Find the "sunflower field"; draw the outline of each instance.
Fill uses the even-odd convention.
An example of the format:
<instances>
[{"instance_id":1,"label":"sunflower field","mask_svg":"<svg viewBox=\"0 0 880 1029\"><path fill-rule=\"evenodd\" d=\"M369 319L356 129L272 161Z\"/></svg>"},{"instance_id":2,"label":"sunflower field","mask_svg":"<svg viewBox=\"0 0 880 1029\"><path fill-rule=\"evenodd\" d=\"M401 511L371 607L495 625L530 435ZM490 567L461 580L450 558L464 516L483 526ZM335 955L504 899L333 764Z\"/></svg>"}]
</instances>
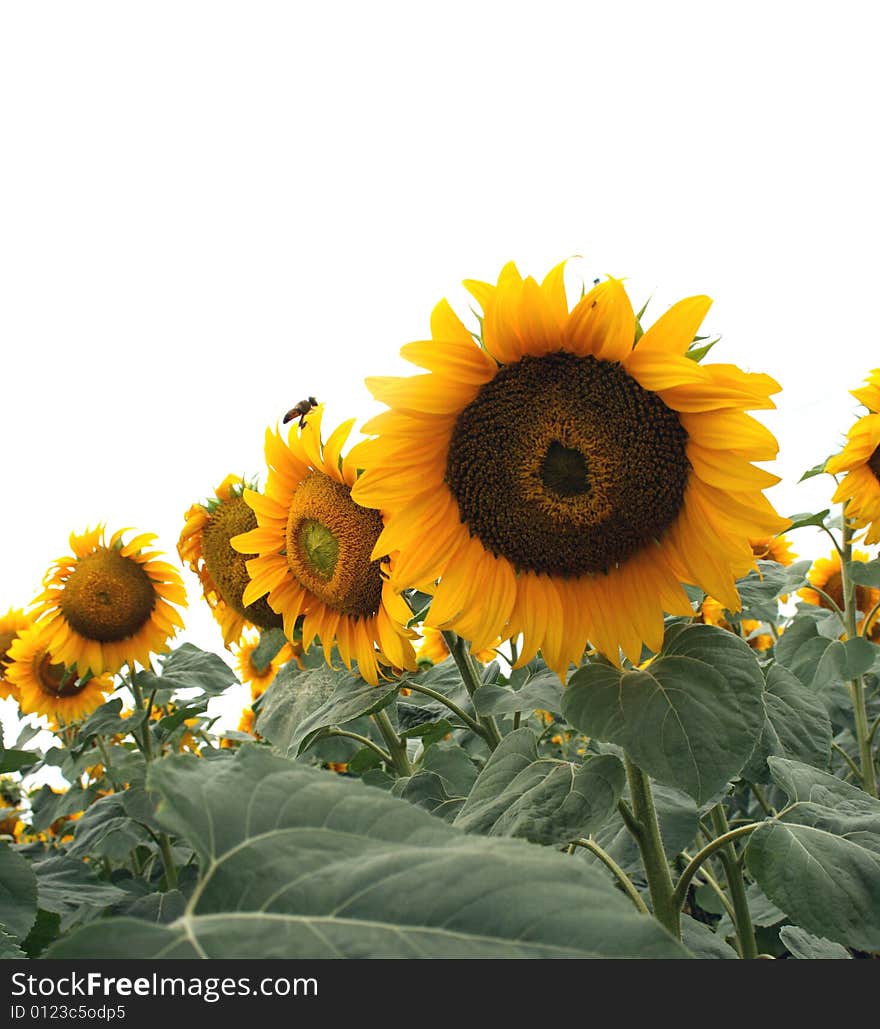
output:
<instances>
[{"instance_id":1,"label":"sunflower field","mask_svg":"<svg viewBox=\"0 0 880 1029\"><path fill-rule=\"evenodd\" d=\"M570 291L562 263L539 281L506 264L495 282L467 281L471 313L440 301L430 316L430 337L402 347L417 374L367 379L367 388L386 408L353 437L355 420L326 426L323 404L308 396L265 432L263 474L227 477L203 499L183 498L176 554L163 553L153 532L79 526L30 598L12 598L0 624L0 693L17 704L21 731L0 748L0 950L5 958L535 958L868 959L880 956L880 563L864 549L880 542L880 369L852 394L864 408L843 449L804 474L828 477L828 508L784 518L767 499L778 440L751 412L773 409L778 382L717 358L716 339L700 334L710 299L693 295L650 319L614 277ZM182 570L188 568L216 622L218 654L180 640L187 600ZM219 727L218 712L242 683L251 693L236 730ZM828 558L798 560L798 530L824 534Z\"/></svg>"}]
</instances>

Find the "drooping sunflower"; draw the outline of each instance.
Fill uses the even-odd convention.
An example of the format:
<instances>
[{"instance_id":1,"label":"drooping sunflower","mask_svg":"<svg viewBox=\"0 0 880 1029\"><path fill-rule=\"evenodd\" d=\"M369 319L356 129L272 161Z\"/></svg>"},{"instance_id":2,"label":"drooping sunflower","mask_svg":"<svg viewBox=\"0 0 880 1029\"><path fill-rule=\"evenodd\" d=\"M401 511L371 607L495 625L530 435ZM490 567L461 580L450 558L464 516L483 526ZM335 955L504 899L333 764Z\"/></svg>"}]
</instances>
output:
<instances>
[{"instance_id":1,"label":"drooping sunflower","mask_svg":"<svg viewBox=\"0 0 880 1029\"><path fill-rule=\"evenodd\" d=\"M685 355L711 302L701 295L678 302L637 339L637 319L621 282L612 278L595 286L569 311L560 264L540 283L508 264L496 283L464 283L483 309L478 341L443 300L432 313L431 340L406 344L401 355L429 371L424 375L367 379L368 389L391 409L364 426L376 439L360 444L354 457L365 470L352 491L356 502L383 510L386 525L372 553L398 552L392 577L398 588L439 581L426 624L457 631L479 651L497 638L522 634L521 665L541 650L547 663L561 674L582 656L587 641L616 662L622 652L637 663L644 644L657 651L663 638L663 613L692 614L680 582L696 584L734 610L741 606L734 581L755 565L749 538L773 535L787 527L761 491L779 480L750 462L774 459L779 446L770 432L744 412L774 406L769 397L780 388L773 379L725 364L702 365Z\"/></svg>"},{"instance_id":2,"label":"drooping sunflower","mask_svg":"<svg viewBox=\"0 0 880 1029\"><path fill-rule=\"evenodd\" d=\"M815 561L807 576L809 582L831 598L841 611L844 607L840 554L834 549L828 558L820 558ZM862 585L856 585L855 590L856 607L860 615L857 624L857 631L862 634L865 622L880 599L880 590ZM808 603L832 610L832 604L814 588L804 587L798 591L798 596ZM880 639L880 614L872 616L870 625L865 633L872 640ZM865 562L870 561L870 556L865 552L853 549L852 556L854 560Z\"/></svg>"},{"instance_id":3,"label":"drooping sunflower","mask_svg":"<svg viewBox=\"0 0 880 1029\"><path fill-rule=\"evenodd\" d=\"M755 559L774 561L786 567L790 566L799 555L792 551L792 543L785 535L770 537L754 538L749 540Z\"/></svg>"},{"instance_id":4,"label":"drooping sunflower","mask_svg":"<svg viewBox=\"0 0 880 1029\"><path fill-rule=\"evenodd\" d=\"M874 369L867 378L865 386L850 392L854 397L868 409L869 413L858 420L849 430L846 445L841 453L828 459L824 471L834 475L845 472L832 498L834 503L846 503L846 513L856 529L868 528L863 541L869 545L880 542L880 412L880 369Z\"/></svg>"},{"instance_id":5,"label":"drooping sunflower","mask_svg":"<svg viewBox=\"0 0 880 1029\"><path fill-rule=\"evenodd\" d=\"M282 619L261 597L247 607L241 599L249 583L246 564L249 555L240 554L232 548L229 541L232 537L256 528L257 524L253 511L244 500L243 493L247 485L243 479L229 474L216 489L214 497L190 507L185 516L186 520L177 547L180 558L199 578L205 599L221 629L225 646L229 649L240 641L247 626L266 628L281 627Z\"/></svg>"},{"instance_id":6,"label":"drooping sunflower","mask_svg":"<svg viewBox=\"0 0 880 1029\"><path fill-rule=\"evenodd\" d=\"M253 660L254 654L260 642L260 636L252 631L245 630L239 644L233 648L238 675L242 684L250 683L252 700L256 700L270 686L282 665L295 658L301 668L302 662L299 654L303 651L300 644L285 643L271 661L262 669L257 667Z\"/></svg>"},{"instance_id":7,"label":"drooping sunflower","mask_svg":"<svg viewBox=\"0 0 880 1029\"><path fill-rule=\"evenodd\" d=\"M69 541L74 554L57 559L44 578L45 589L37 598L35 612L48 647L57 662L76 667L80 674L116 673L125 663L148 664L150 652L163 652L184 621L174 605L186 606L186 597L181 577L174 567L160 559L163 555L151 549L157 535L143 532L124 544L125 529L116 531L107 544L103 524L80 535L72 533Z\"/></svg>"},{"instance_id":8,"label":"drooping sunflower","mask_svg":"<svg viewBox=\"0 0 880 1029\"><path fill-rule=\"evenodd\" d=\"M89 676L64 663L49 648L46 634L39 624L20 633L10 646L7 676L18 689L20 710L24 714L45 715L55 728L80 721L101 705L114 688L113 675Z\"/></svg>"},{"instance_id":9,"label":"drooping sunflower","mask_svg":"<svg viewBox=\"0 0 880 1029\"><path fill-rule=\"evenodd\" d=\"M411 642L417 635L404 627L410 613L405 601L389 586L382 569L391 565L385 554L370 556L383 527L380 513L355 504L350 495L357 476L357 466L341 453L355 420L344 422L322 444L321 431L322 406L311 410L304 425L292 424L286 442L278 431L267 430L265 446L268 474L264 495L245 489L244 498L256 514L258 527L231 540L232 546L241 553L258 555L246 562L251 581L242 598L247 605L266 595L270 608L282 615L285 634L292 641L298 618L302 615L302 644L305 651L317 637L329 656L334 641L347 668L356 659L361 676L374 685L378 682L379 664L408 669L417 667Z\"/></svg>"},{"instance_id":10,"label":"drooping sunflower","mask_svg":"<svg viewBox=\"0 0 880 1029\"><path fill-rule=\"evenodd\" d=\"M20 699L17 688L7 679L6 670L10 661L9 651L12 644L19 634L31 627L33 620L23 610L10 608L5 615L0 616L0 699L11 697L17 701Z\"/></svg>"}]
</instances>

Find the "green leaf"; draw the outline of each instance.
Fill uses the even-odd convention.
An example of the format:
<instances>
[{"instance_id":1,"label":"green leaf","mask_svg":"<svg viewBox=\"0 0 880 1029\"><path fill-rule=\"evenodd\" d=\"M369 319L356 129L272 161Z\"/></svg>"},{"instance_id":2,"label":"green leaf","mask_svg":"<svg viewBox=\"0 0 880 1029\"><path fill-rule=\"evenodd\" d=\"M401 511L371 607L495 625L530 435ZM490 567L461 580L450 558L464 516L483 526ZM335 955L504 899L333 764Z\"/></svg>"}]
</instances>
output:
<instances>
[{"instance_id":1,"label":"green leaf","mask_svg":"<svg viewBox=\"0 0 880 1029\"><path fill-rule=\"evenodd\" d=\"M138 899L127 908L126 914L131 917L141 919L159 924L170 924L184 915L186 907L186 898L178 889L162 893L154 892Z\"/></svg>"},{"instance_id":2,"label":"green leaf","mask_svg":"<svg viewBox=\"0 0 880 1029\"><path fill-rule=\"evenodd\" d=\"M536 736L529 728L522 728L507 735L492 754L476 781L464 806L455 821L455 825L464 830L494 836L522 837L538 843L562 843L589 834L605 822L620 797L626 779L622 763L612 755L596 756L581 766L538 756Z\"/></svg>"},{"instance_id":3,"label":"green leaf","mask_svg":"<svg viewBox=\"0 0 880 1029\"><path fill-rule=\"evenodd\" d=\"M780 938L793 957L799 959L851 959L852 955L841 945L820 937L815 936L798 926L787 925L780 930Z\"/></svg>"},{"instance_id":4,"label":"green leaf","mask_svg":"<svg viewBox=\"0 0 880 1029\"><path fill-rule=\"evenodd\" d=\"M453 822L465 802L467 797L450 792L450 784L436 773L421 769L412 776L398 779L391 787L391 794L428 811L448 822Z\"/></svg>"},{"instance_id":5,"label":"green leaf","mask_svg":"<svg viewBox=\"0 0 880 1029\"><path fill-rule=\"evenodd\" d=\"M732 634L714 626L688 625L670 631L661 655L646 670L629 672L598 664L587 665L575 672L563 697L563 713L570 724L587 735L621 745L642 769L660 782L682 789L701 804L712 798L744 767L764 726L763 675L750 647Z\"/></svg>"},{"instance_id":6,"label":"green leaf","mask_svg":"<svg viewBox=\"0 0 880 1029\"><path fill-rule=\"evenodd\" d=\"M759 742L742 773L743 778L751 782L768 782L771 776L766 759L771 756L792 758L811 765L827 767L830 759L832 728L825 706L815 692L805 687L795 675L780 665L774 664L767 671L766 691L764 697L767 716Z\"/></svg>"},{"instance_id":7,"label":"green leaf","mask_svg":"<svg viewBox=\"0 0 880 1029\"><path fill-rule=\"evenodd\" d=\"M131 817L126 809L126 793L116 793L97 800L75 824L74 840L67 852L68 856L82 858L103 857L113 861L124 861L138 845L154 848L154 841L146 828Z\"/></svg>"},{"instance_id":8,"label":"green leaf","mask_svg":"<svg viewBox=\"0 0 880 1029\"><path fill-rule=\"evenodd\" d=\"M137 681L146 694L155 689L196 690L209 696L221 695L228 687L240 683L234 672L218 655L205 651L189 643L184 643L161 661L162 666L160 675L145 671L137 673Z\"/></svg>"},{"instance_id":9,"label":"green leaf","mask_svg":"<svg viewBox=\"0 0 880 1029\"><path fill-rule=\"evenodd\" d=\"M288 958L361 957L683 957L687 952L651 919L644 917L598 872L556 852L520 841L467 835L426 812L356 780L327 774L275 756L251 745L217 767L195 758L173 757L154 764L149 782L162 796L161 812L168 829L187 838L199 854L202 877L188 912L167 927L129 919L106 919L78 930L49 951L52 958L125 956L131 958L182 957Z\"/></svg>"},{"instance_id":10,"label":"green leaf","mask_svg":"<svg viewBox=\"0 0 880 1029\"><path fill-rule=\"evenodd\" d=\"M757 562L759 571L752 571L737 582L737 589L745 607L750 608L766 604L785 594L789 594L803 586L806 581L806 575L813 563L809 560L801 561L787 567L777 562L761 560Z\"/></svg>"},{"instance_id":11,"label":"green leaf","mask_svg":"<svg viewBox=\"0 0 880 1029\"><path fill-rule=\"evenodd\" d=\"M870 951L880 949L880 801L832 776L801 763L772 757L768 762L776 783L787 793L790 804L778 820L765 823L751 835L745 852L748 868L766 895L805 930L839 943Z\"/></svg>"},{"instance_id":12,"label":"green leaf","mask_svg":"<svg viewBox=\"0 0 880 1029\"><path fill-rule=\"evenodd\" d=\"M15 941L19 942L27 936L36 919L37 909L37 883L30 863L6 843L0 843L0 924Z\"/></svg>"},{"instance_id":13,"label":"green leaf","mask_svg":"<svg viewBox=\"0 0 880 1029\"><path fill-rule=\"evenodd\" d=\"M825 465L830 458L830 454L829 456L803 473L798 482L802 482L825 472ZM792 526L793 528L797 526Z\"/></svg>"},{"instance_id":14,"label":"green leaf","mask_svg":"<svg viewBox=\"0 0 880 1029\"><path fill-rule=\"evenodd\" d=\"M383 683L374 688L360 677L344 670L335 670L323 665L319 668L302 671L290 662L277 677L264 699L257 723L257 730L284 754L294 757L306 750L333 726L342 726L360 717L379 711L394 701L399 689L399 682Z\"/></svg>"},{"instance_id":15,"label":"green leaf","mask_svg":"<svg viewBox=\"0 0 880 1029\"><path fill-rule=\"evenodd\" d=\"M821 528L825 528L825 518L830 514L830 509L825 509L817 513L801 513L789 516L792 523L786 531L789 532L804 527L812 526Z\"/></svg>"},{"instance_id":16,"label":"green leaf","mask_svg":"<svg viewBox=\"0 0 880 1029\"><path fill-rule=\"evenodd\" d=\"M491 683L480 686L474 694L474 706L480 715L492 715L511 714L517 711L529 713L537 709L559 712L562 706L563 687L559 677L553 671L548 670L533 678L516 691Z\"/></svg>"},{"instance_id":17,"label":"green leaf","mask_svg":"<svg viewBox=\"0 0 880 1029\"><path fill-rule=\"evenodd\" d=\"M73 815L86 810L98 795L97 788L91 787L85 790L77 783L63 793L55 793L48 785L44 785L36 795L31 795L31 824L34 831L39 832L46 830L59 818Z\"/></svg>"},{"instance_id":18,"label":"green leaf","mask_svg":"<svg viewBox=\"0 0 880 1029\"><path fill-rule=\"evenodd\" d=\"M757 884L751 883L746 890L746 901L753 925L760 928L773 927L786 920L786 914L766 896ZM723 937L733 937L736 932L735 927L726 911L716 927L716 931Z\"/></svg>"},{"instance_id":19,"label":"green leaf","mask_svg":"<svg viewBox=\"0 0 880 1029\"><path fill-rule=\"evenodd\" d=\"M251 655L251 663L259 672L263 672L282 649L287 641L284 633L281 628L262 629L259 642Z\"/></svg>"},{"instance_id":20,"label":"green leaf","mask_svg":"<svg viewBox=\"0 0 880 1029\"><path fill-rule=\"evenodd\" d=\"M423 722L400 732L400 736L404 739L417 738L422 740L424 747L429 747L434 743L444 740L455 728L446 718L435 721Z\"/></svg>"},{"instance_id":21,"label":"green leaf","mask_svg":"<svg viewBox=\"0 0 880 1029\"><path fill-rule=\"evenodd\" d=\"M35 752L16 749L0 749L0 773L6 773L19 771L37 763L41 759L41 755Z\"/></svg>"},{"instance_id":22,"label":"green leaf","mask_svg":"<svg viewBox=\"0 0 880 1029\"><path fill-rule=\"evenodd\" d=\"M21 945L28 957L33 958L40 957L47 947L59 937L61 931L60 926L61 920L59 914L51 912L38 908L35 923Z\"/></svg>"},{"instance_id":23,"label":"green leaf","mask_svg":"<svg viewBox=\"0 0 880 1029\"><path fill-rule=\"evenodd\" d=\"M0 960L24 960L28 957L18 944L14 936L7 932L1 922L0 924Z\"/></svg>"},{"instance_id":24,"label":"green leaf","mask_svg":"<svg viewBox=\"0 0 880 1029\"><path fill-rule=\"evenodd\" d=\"M880 560L875 560L868 562L853 560L849 567L852 580L855 584L875 588L880 588Z\"/></svg>"},{"instance_id":25,"label":"green leaf","mask_svg":"<svg viewBox=\"0 0 880 1029\"><path fill-rule=\"evenodd\" d=\"M707 337L698 337L684 355L698 364L711 350L714 346L722 337L718 336L700 346L694 345L698 341Z\"/></svg>"},{"instance_id":26,"label":"green leaf","mask_svg":"<svg viewBox=\"0 0 880 1029\"><path fill-rule=\"evenodd\" d=\"M725 940L723 936L715 932L707 925L683 913L681 917L682 940L684 944L694 957L704 959L736 959L738 956L736 952Z\"/></svg>"},{"instance_id":27,"label":"green leaf","mask_svg":"<svg viewBox=\"0 0 880 1029\"><path fill-rule=\"evenodd\" d=\"M99 879L84 862L64 856L56 856L34 863L32 867L37 880L39 908L60 914L62 931L78 918L80 909L87 906L103 909L124 899L126 894L111 883Z\"/></svg>"}]
</instances>

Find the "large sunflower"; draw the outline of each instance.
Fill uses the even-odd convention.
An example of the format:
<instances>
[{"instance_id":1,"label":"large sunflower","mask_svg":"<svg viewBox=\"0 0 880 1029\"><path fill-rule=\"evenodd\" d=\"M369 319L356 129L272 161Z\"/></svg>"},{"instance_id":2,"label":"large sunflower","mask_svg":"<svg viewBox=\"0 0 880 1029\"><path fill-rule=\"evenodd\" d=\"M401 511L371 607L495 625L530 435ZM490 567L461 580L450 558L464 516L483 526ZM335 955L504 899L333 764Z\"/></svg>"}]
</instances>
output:
<instances>
[{"instance_id":1,"label":"large sunflower","mask_svg":"<svg viewBox=\"0 0 880 1029\"><path fill-rule=\"evenodd\" d=\"M874 369L867 378L865 386L850 393L868 409L869 413L858 420L849 431L846 445L841 453L828 459L824 470L834 475L845 472L832 498L835 503L846 502L846 513L856 529L868 528L863 541L869 545L880 542L880 412L880 369Z\"/></svg>"},{"instance_id":2,"label":"large sunflower","mask_svg":"<svg viewBox=\"0 0 880 1029\"><path fill-rule=\"evenodd\" d=\"M804 587L798 591L798 596L808 603L832 610L832 606L824 596L817 592L817 588L830 597L842 612L844 603L840 555L835 549L828 558L820 558L815 561L808 574L808 580L814 588ZM856 608L860 614L857 624L857 631L866 635L874 641L880 636L880 614L873 616L866 632L864 628L865 621L880 600L880 590L856 584L855 591ZM853 550L852 558L857 561L867 562L871 559L865 551Z\"/></svg>"},{"instance_id":3,"label":"large sunflower","mask_svg":"<svg viewBox=\"0 0 880 1029\"><path fill-rule=\"evenodd\" d=\"M257 523L253 512L242 496L246 483L240 477L229 474L217 488L214 497L190 507L185 516L186 520L177 547L180 558L199 578L205 599L221 629L225 646L229 648L240 641L247 625L265 628L281 627L282 619L262 598L247 606L241 601L249 580L246 567L247 555L240 554L229 545L230 538L255 528Z\"/></svg>"},{"instance_id":4,"label":"large sunflower","mask_svg":"<svg viewBox=\"0 0 880 1029\"><path fill-rule=\"evenodd\" d=\"M86 717L104 702L107 694L114 690L113 675L90 676L64 664L48 647L46 634L38 624L20 633L10 646L7 676L18 689L20 710L24 714L45 715L55 727L77 722Z\"/></svg>"},{"instance_id":5,"label":"large sunflower","mask_svg":"<svg viewBox=\"0 0 880 1029\"><path fill-rule=\"evenodd\" d=\"M701 365L685 355L711 302L701 295L678 302L637 340L637 321L622 283L612 278L594 287L569 312L560 264L540 284L508 263L496 284L465 283L483 309L478 343L444 300L433 310L431 340L405 345L402 355L429 372L412 378L371 378L366 384L390 409L364 427L379 438L360 444L354 456L365 471L352 491L356 502L382 509L387 521L373 553L399 552L393 576L397 588L439 581L427 624L457 630L478 651L497 638L523 634L522 665L541 649L548 664L561 674L581 657L587 641L616 662L620 649L635 663L644 643L656 652L663 639L663 613L692 614L682 582L697 584L733 611L741 606L734 581L755 564L748 538L773 535L787 526L760 491L779 480L750 462L774 459L778 448L773 435L744 411L771 407L778 384L766 375L744 373L732 365Z\"/></svg>"},{"instance_id":6,"label":"large sunflower","mask_svg":"<svg viewBox=\"0 0 880 1029\"><path fill-rule=\"evenodd\" d=\"M33 620L23 610L10 608L5 615L0 616L0 699L13 697L16 701L20 700L17 688L6 676L6 670L11 660L9 652L12 644L19 635L33 624Z\"/></svg>"},{"instance_id":7,"label":"large sunflower","mask_svg":"<svg viewBox=\"0 0 880 1029\"><path fill-rule=\"evenodd\" d=\"M297 620L303 614L302 641L305 651L316 637L321 641L328 658L334 641L347 667L356 659L361 676L374 685L378 681L379 663L409 669L417 667L410 639L417 635L404 628L410 612L402 598L388 585L382 570L384 554L370 556L383 527L380 514L354 504L350 493L358 472L354 463L341 454L354 420L341 424L323 444L320 435L322 407L313 409L303 427L292 425L286 442L278 431L267 430L265 448L268 476L264 495L246 489L243 495L256 514L258 528L231 539L232 546L241 553L259 555L246 563L252 581L243 594L245 605L267 595L269 606L282 615L285 634L292 641Z\"/></svg>"},{"instance_id":8,"label":"large sunflower","mask_svg":"<svg viewBox=\"0 0 880 1029\"><path fill-rule=\"evenodd\" d=\"M168 641L184 623L174 605L186 605L185 592L179 573L151 548L156 536L151 533L139 534L125 544L122 535L128 530L118 530L106 544L103 524L82 534L69 536L73 555L57 559L44 578L45 589L37 598L35 611L49 649L59 663L75 666L81 675L90 669L93 675L118 671L125 663L147 664L151 653L168 650Z\"/></svg>"}]
</instances>

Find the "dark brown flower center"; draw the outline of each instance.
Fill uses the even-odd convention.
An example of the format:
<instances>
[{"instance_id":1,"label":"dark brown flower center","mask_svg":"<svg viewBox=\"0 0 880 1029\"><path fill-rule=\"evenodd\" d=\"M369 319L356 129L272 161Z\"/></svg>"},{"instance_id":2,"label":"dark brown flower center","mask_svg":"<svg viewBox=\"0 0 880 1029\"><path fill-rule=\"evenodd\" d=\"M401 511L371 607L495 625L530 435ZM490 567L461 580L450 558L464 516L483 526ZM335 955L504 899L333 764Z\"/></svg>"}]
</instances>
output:
<instances>
[{"instance_id":1,"label":"dark brown flower center","mask_svg":"<svg viewBox=\"0 0 880 1029\"><path fill-rule=\"evenodd\" d=\"M156 593L152 582L142 565L132 558L122 556L117 550L102 547L80 559L66 582L60 601L60 608L68 624L83 637L102 642L114 642L133 637L149 620L156 602Z\"/></svg>"},{"instance_id":2,"label":"dark brown flower center","mask_svg":"<svg viewBox=\"0 0 880 1029\"><path fill-rule=\"evenodd\" d=\"M867 463L876 480L880 481L880 446L878 446L872 454Z\"/></svg>"},{"instance_id":3,"label":"dark brown flower center","mask_svg":"<svg viewBox=\"0 0 880 1029\"><path fill-rule=\"evenodd\" d=\"M349 487L320 472L313 471L306 476L295 491L289 514L286 536L286 550L288 565L299 582L329 607L345 615L356 617L374 616L381 604L382 580L379 561L371 561L370 555L383 527L380 512L357 505L351 498Z\"/></svg>"},{"instance_id":4,"label":"dark brown flower center","mask_svg":"<svg viewBox=\"0 0 880 1029\"><path fill-rule=\"evenodd\" d=\"M53 697L71 697L80 692L87 684L87 680L83 680L77 677L75 670L68 671L62 663L54 663L49 652L41 652L34 657L33 666L34 677L43 693Z\"/></svg>"},{"instance_id":5,"label":"dark brown flower center","mask_svg":"<svg viewBox=\"0 0 880 1029\"><path fill-rule=\"evenodd\" d=\"M256 516L242 496L238 496L222 503L213 510L209 520L202 530L202 548L207 569L225 603L252 624L262 628L282 627L282 616L273 611L264 596L246 607L242 602L243 594L250 581L245 563L257 555L241 554L232 548L229 542L231 537L257 528Z\"/></svg>"},{"instance_id":6,"label":"dark brown flower center","mask_svg":"<svg viewBox=\"0 0 880 1029\"><path fill-rule=\"evenodd\" d=\"M680 514L690 469L685 450L687 438L676 413L614 363L560 352L541 357L526 357L501 369L457 419L447 457L446 480L457 501L462 520L487 549L508 559L518 569L566 577L606 571L662 536Z\"/></svg>"}]
</instances>

